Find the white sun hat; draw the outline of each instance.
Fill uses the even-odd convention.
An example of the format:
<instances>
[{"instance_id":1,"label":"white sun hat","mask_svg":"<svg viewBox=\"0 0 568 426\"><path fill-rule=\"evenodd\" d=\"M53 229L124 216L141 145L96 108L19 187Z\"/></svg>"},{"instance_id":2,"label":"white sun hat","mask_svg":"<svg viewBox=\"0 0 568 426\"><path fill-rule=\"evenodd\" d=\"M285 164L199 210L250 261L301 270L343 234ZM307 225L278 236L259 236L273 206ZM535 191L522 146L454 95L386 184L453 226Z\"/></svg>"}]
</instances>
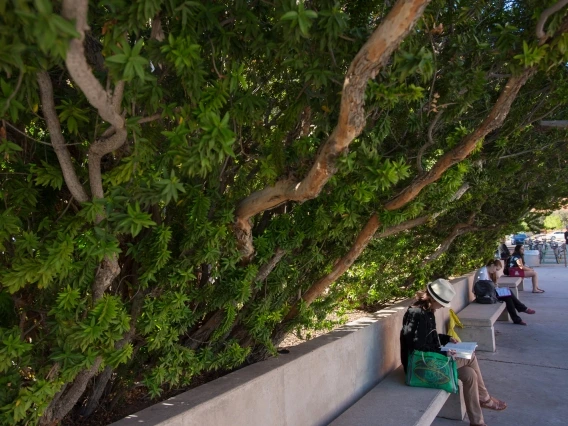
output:
<instances>
[{"instance_id":1,"label":"white sun hat","mask_svg":"<svg viewBox=\"0 0 568 426\"><path fill-rule=\"evenodd\" d=\"M453 287L449 281L445 279L437 279L427 285L427 289L428 293L432 296L432 298L445 307L449 307L452 300L456 293Z\"/></svg>"}]
</instances>

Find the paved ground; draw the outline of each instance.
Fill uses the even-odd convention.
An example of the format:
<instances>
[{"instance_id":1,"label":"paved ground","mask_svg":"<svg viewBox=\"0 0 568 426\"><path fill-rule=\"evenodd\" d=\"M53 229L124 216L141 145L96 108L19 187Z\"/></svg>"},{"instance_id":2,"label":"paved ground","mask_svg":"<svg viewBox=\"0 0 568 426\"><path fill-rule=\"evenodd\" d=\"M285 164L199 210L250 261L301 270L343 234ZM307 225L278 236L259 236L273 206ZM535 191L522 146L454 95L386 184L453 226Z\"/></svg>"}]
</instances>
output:
<instances>
[{"instance_id":1,"label":"paved ground","mask_svg":"<svg viewBox=\"0 0 568 426\"><path fill-rule=\"evenodd\" d=\"M536 310L536 315L520 314L528 325L522 326L499 322L495 325L497 350L495 353L477 352L486 385L490 393L508 403L508 407L505 411L499 412L484 410L485 421L489 426L568 425L568 269L561 265L544 265L537 268L541 288L547 291L543 294L531 294L530 279L525 279L525 291L519 293L519 299L529 307ZM436 419L432 425L439 426L462 426L468 424L467 416L464 422Z\"/></svg>"}]
</instances>

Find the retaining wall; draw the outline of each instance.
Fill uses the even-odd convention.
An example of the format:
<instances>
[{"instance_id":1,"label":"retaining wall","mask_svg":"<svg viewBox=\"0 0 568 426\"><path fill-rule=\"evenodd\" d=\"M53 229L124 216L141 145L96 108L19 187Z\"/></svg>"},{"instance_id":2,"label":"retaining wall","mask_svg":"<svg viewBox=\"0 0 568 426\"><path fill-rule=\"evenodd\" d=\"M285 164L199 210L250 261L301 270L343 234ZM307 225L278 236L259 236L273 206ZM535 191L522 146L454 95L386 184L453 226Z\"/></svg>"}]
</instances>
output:
<instances>
[{"instance_id":1,"label":"retaining wall","mask_svg":"<svg viewBox=\"0 0 568 426\"><path fill-rule=\"evenodd\" d=\"M391 371L400 365L399 354L399 336L403 315L412 300L407 300L369 316L350 323L332 332L292 348L289 353L241 369L218 379L166 400L116 422L114 426L144 425L179 426L291 426L326 425L366 393ZM457 313L471 302L472 296L473 273L451 280L457 294L450 306ZM439 331L444 333L449 314L447 308L436 313Z\"/></svg>"}]
</instances>

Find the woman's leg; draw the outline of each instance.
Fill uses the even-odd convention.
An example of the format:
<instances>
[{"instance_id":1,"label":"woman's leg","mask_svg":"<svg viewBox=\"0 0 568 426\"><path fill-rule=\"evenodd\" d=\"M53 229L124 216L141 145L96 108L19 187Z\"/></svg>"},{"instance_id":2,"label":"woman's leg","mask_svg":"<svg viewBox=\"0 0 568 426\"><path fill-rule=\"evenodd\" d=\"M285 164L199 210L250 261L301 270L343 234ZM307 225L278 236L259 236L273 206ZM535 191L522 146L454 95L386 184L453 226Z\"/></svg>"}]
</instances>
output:
<instances>
[{"instance_id":1,"label":"woman's leg","mask_svg":"<svg viewBox=\"0 0 568 426\"><path fill-rule=\"evenodd\" d=\"M532 282L533 292L540 292L540 290L538 286L538 276L536 272L534 270L530 269L531 270L527 269L526 268L524 276L532 278Z\"/></svg>"},{"instance_id":2,"label":"woman's leg","mask_svg":"<svg viewBox=\"0 0 568 426\"><path fill-rule=\"evenodd\" d=\"M470 423L479 425L484 424L484 419L479 400L479 395L476 372L470 366L464 366L459 368L458 369L458 377L462 382L463 385L464 399L465 404Z\"/></svg>"},{"instance_id":3,"label":"woman's leg","mask_svg":"<svg viewBox=\"0 0 568 426\"><path fill-rule=\"evenodd\" d=\"M474 354L471 360L459 358L457 359L458 375L463 384L464 394L464 400L470 423L475 424L484 424L483 416L480 404L480 401L487 401L490 397L483 380L475 354Z\"/></svg>"},{"instance_id":4,"label":"woman's leg","mask_svg":"<svg viewBox=\"0 0 568 426\"><path fill-rule=\"evenodd\" d=\"M525 305L513 294L511 294L511 296L506 298L513 300L512 301L512 302L514 305L515 309L519 312L524 312L528 309L526 305Z\"/></svg>"},{"instance_id":5,"label":"woman's leg","mask_svg":"<svg viewBox=\"0 0 568 426\"><path fill-rule=\"evenodd\" d=\"M513 299L513 295L505 297L500 298L498 299L502 301L506 304L506 308L511 318L514 323L521 323L522 321L521 317L519 316L517 312L518 308L516 306ZM526 310L526 307L522 310L522 311Z\"/></svg>"}]
</instances>

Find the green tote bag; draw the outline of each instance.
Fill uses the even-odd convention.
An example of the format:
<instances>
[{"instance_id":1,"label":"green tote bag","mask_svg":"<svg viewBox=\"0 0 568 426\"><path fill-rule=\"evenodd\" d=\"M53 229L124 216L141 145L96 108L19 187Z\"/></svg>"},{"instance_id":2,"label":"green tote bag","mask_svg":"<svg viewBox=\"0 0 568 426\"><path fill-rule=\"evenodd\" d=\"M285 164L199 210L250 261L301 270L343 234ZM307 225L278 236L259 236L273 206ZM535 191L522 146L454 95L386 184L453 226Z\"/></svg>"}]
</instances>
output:
<instances>
[{"instance_id":1,"label":"green tote bag","mask_svg":"<svg viewBox=\"0 0 568 426\"><path fill-rule=\"evenodd\" d=\"M415 350L409 355L406 378L406 384L410 386L442 389L452 393L458 393L458 378L456 361L450 357L434 352L424 352Z\"/></svg>"}]
</instances>

